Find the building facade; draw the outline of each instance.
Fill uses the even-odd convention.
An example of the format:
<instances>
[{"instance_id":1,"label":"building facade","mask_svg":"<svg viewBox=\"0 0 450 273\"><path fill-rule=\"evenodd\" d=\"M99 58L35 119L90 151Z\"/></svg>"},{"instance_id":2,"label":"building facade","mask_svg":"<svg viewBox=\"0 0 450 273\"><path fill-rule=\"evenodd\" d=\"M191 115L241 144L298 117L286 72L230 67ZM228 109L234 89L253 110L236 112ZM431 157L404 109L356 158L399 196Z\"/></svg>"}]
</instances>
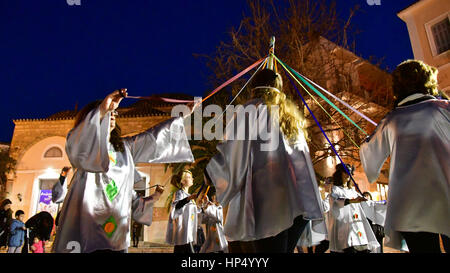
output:
<instances>
[{"instance_id":1,"label":"building facade","mask_svg":"<svg viewBox=\"0 0 450 273\"><path fill-rule=\"evenodd\" d=\"M397 15L405 22L407 26L412 48L415 59L421 60L428 64L436 67L439 72L438 76L439 88L448 95L450 95L450 1L446 0L420 0L399 12Z\"/></svg>"}]
</instances>

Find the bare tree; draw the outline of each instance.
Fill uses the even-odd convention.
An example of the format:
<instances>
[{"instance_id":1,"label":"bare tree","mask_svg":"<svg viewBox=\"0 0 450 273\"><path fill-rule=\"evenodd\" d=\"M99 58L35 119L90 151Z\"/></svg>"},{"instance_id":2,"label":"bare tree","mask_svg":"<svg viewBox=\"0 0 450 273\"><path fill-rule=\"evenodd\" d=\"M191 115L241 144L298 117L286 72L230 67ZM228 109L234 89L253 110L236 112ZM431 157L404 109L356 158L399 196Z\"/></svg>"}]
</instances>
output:
<instances>
[{"instance_id":1,"label":"bare tree","mask_svg":"<svg viewBox=\"0 0 450 273\"><path fill-rule=\"evenodd\" d=\"M327 89L340 98L375 121L379 121L387 112L393 101L390 85L390 75L354 54L348 40L356 33L351 24L351 20L358 7L352 9L347 20L341 22L337 15L335 1L328 5L325 0L282 1L263 0L259 1L248 1L250 13L244 16L238 28L233 28L229 33L230 41L222 41L213 56L205 56L208 60L207 66L214 72L210 84L217 86L256 61L268 55L270 37L276 36L275 55L295 70ZM357 145L361 144L366 135L356 128L346 119L322 99L311 92L316 99L329 114L325 113L304 90L299 90L343 159L359 163L359 155ZM302 108L306 118L310 152L314 164L322 164L325 159L334 157L331 148L308 112L280 66L277 70L282 74L284 85L284 92ZM199 176L194 184L194 189L200 186L206 164L215 151L215 144L198 141L193 145L203 148L200 164L195 163L189 166ZM212 103L224 106L230 102L250 76L246 76L223 91L218 93L205 103ZM338 107L369 134L375 127L364 119L334 101ZM244 90L234 103L241 104L249 99L249 93ZM182 169L179 164L172 164L174 176ZM326 176L318 172L318 178Z\"/></svg>"},{"instance_id":2,"label":"bare tree","mask_svg":"<svg viewBox=\"0 0 450 273\"><path fill-rule=\"evenodd\" d=\"M257 60L267 56L269 43L271 36L276 36L276 44L275 55L297 71L311 79L371 118L378 121L385 115L392 104L392 93L390 89L390 75L354 54L348 40L356 33L351 24L351 20L358 9L357 5L352 9L347 20L343 21L339 20L334 2L329 5L323 0L288 1L284 2L269 0L265 1L248 1L250 14L243 18L238 28L230 30L230 42L221 42L214 55L209 57L208 65L214 73L213 83L217 85ZM299 87L302 95L306 100L333 143L339 150L341 157L359 161L357 145L367 136L356 128L333 108L315 94L311 92L317 100L329 114L331 118L319 107L304 90ZM308 112L304 110L307 119L311 153L314 163L318 163L332 155L330 148ZM335 101L333 101L338 107L368 133L374 129L372 125ZM277 70L282 74L284 81L284 92L303 107L300 98L290 84L281 67ZM243 79L231 87L231 95L235 95L247 79ZM236 103L244 103L248 98L249 92L244 92L236 99Z\"/></svg>"}]
</instances>

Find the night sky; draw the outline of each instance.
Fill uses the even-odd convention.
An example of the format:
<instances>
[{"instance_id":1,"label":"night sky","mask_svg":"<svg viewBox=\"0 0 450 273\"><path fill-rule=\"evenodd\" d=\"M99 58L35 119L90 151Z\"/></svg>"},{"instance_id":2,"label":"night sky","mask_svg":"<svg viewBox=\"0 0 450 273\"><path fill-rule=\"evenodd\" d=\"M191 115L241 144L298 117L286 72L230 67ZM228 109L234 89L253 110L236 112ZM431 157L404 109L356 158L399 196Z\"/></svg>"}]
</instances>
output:
<instances>
[{"instance_id":1,"label":"night sky","mask_svg":"<svg viewBox=\"0 0 450 273\"><path fill-rule=\"evenodd\" d=\"M146 95L172 92L200 95L214 87L208 84L209 71L205 59L193 57L194 53L211 55L221 41L229 41L228 31L233 27L237 27L248 6L244 0L149 1L143 0L81 0L81 6L69 6L66 0L0 0L0 79L2 99L0 110L0 142L11 142L14 126L12 119L29 118L43 118L59 111L74 109L77 102L80 107L93 100L101 99L114 89L126 87L130 95ZM400 62L413 56L406 25L395 14L417 0L382 0L379 6L369 6L366 0L336 0L341 19L347 18L349 7L359 4L361 9L353 19L353 24L361 32L356 38L356 54L368 59L370 55L378 59L385 58L382 66L390 71Z\"/></svg>"}]
</instances>

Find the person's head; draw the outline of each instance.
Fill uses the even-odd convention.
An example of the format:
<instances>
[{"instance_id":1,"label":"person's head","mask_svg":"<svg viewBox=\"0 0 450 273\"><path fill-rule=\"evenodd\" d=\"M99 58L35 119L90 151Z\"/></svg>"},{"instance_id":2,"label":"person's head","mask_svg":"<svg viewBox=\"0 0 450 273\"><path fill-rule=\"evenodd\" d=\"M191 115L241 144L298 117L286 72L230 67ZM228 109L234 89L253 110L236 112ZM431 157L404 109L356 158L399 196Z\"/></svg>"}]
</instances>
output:
<instances>
[{"instance_id":1,"label":"person's head","mask_svg":"<svg viewBox=\"0 0 450 273\"><path fill-rule=\"evenodd\" d=\"M11 206L12 202L8 199L6 199L2 201L1 205L1 209L5 210L9 210Z\"/></svg>"},{"instance_id":2,"label":"person's head","mask_svg":"<svg viewBox=\"0 0 450 273\"><path fill-rule=\"evenodd\" d=\"M298 139L299 130L304 128L305 119L302 113L298 108L296 104L286 97L286 94L282 91L283 85L281 75L269 69L263 69L255 74L250 84L251 94L253 98L262 98L267 106L269 111L271 111L271 106L278 106L279 113L278 118L280 129L289 141ZM305 136L306 138L306 132L304 132Z\"/></svg>"},{"instance_id":3,"label":"person's head","mask_svg":"<svg viewBox=\"0 0 450 273\"><path fill-rule=\"evenodd\" d=\"M332 177L328 177L324 180L323 187L326 192L329 192L330 191L333 184L333 180Z\"/></svg>"},{"instance_id":4,"label":"person's head","mask_svg":"<svg viewBox=\"0 0 450 273\"><path fill-rule=\"evenodd\" d=\"M212 203L218 204L217 200L216 191L215 187L214 186L210 186L209 193L208 191L208 196L211 202L214 202Z\"/></svg>"},{"instance_id":5,"label":"person's head","mask_svg":"<svg viewBox=\"0 0 450 273\"><path fill-rule=\"evenodd\" d=\"M113 146L116 151L123 152L124 150L124 146L123 141L121 137L121 130L120 126L116 123L116 118L118 114L116 110L112 112L111 111L110 128L110 142ZM87 115L93 110L98 107L99 107L102 102L101 100L97 100L92 102L88 104L82 109L80 111L77 115L75 121L74 128L78 126L82 121L86 119Z\"/></svg>"},{"instance_id":6,"label":"person's head","mask_svg":"<svg viewBox=\"0 0 450 273\"><path fill-rule=\"evenodd\" d=\"M181 175L180 184L180 188L188 190L193 184L193 179L192 172L188 170L184 170Z\"/></svg>"},{"instance_id":7,"label":"person's head","mask_svg":"<svg viewBox=\"0 0 450 273\"><path fill-rule=\"evenodd\" d=\"M427 94L435 96L439 94L437 78L438 71L434 66L430 66L419 60L406 60L398 65L396 69L393 71L392 76L393 81L392 84L393 92L397 103L410 95L417 93Z\"/></svg>"},{"instance_id":8,"label":"person's head","mask_svg":"<svg viewBox=\"0 0 450 273\"><path fill-rule=\"evenodd\" d=\"M336 166L336 170L333 175L333 184L336 186L341 186L341 187L345 186L349 186L350 182L349 184L351 178L350 177L346 171L343 164L341 163L337 165ZM353 176L353 167L347 164L346 166L347 168Z\"/></svg>"},{"instance_id":9,"label":"person's head","mask_svg":"<svg viewBox=\"0 0 450 273\"><path fill-rule=\"evenodd\" d=\"M16 219L22 222L24 221L25 214L23 210L18 210L17 212L16 210L15 217Z\"/></svg>"},{"instance_id":10,"label":"person's head","mask_svg":"<svg viewBox=\"0 0 450 273\"><path fill-rule=\"evenodd\" d=\"M35 244L39 243L40 240L39 237L35 236L37 237L34 237L33 243L37 243Z\"/></svg>"},{"instance_id":11,"label":"person's head","mask_svg":"<svg viewBox=\"0 0 450 273\"><path fill-rule=\"evenodd\" d=\"M368 200L373 200L372 196L370 192L364 192L363 195L363 197L367 199Z\"/></svg>"}]
</instances>

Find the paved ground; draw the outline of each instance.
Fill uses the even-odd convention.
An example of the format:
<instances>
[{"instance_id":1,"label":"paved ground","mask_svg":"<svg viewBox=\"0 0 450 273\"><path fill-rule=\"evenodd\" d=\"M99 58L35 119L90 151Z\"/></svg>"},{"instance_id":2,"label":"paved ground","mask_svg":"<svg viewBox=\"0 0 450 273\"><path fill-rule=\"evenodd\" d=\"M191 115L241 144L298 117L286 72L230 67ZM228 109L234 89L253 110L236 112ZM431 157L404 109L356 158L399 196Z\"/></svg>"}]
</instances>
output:
<instances>
[{"instance_id":1,"label":"paved ground","mask_svg":"<svg viewBox=\"0 0 450 273\"><path fill-rule=\"evenodd\" d=\"M129 249L129 253L172 253L173 251L173 247L159 244L152 244L146 243L145 245L141 242L139 247L135 248L136 247L130 247ZM385 247L384 248L384 253L402 253L402 251L399 251L391 248ZM49 253L51 249L51 242L46 243L46 252ZM2 248L1 250L0 248L0 253L5 253L6 249ZM329 254L329 251L325 252ZM297 251L294 252L297 253Z\"/></svg>"}]
</instances>

